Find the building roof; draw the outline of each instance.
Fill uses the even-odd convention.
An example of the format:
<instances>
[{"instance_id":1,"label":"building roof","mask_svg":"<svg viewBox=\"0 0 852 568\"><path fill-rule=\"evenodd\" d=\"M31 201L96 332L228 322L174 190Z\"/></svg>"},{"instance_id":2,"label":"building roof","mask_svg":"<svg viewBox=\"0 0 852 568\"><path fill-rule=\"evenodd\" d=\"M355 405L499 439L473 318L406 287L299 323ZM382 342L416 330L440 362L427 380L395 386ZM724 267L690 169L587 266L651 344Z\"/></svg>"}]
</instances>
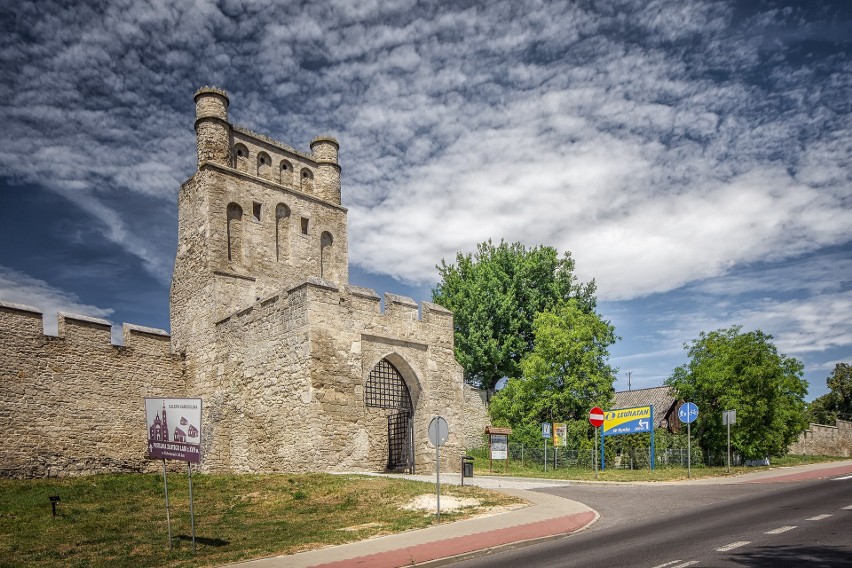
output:
<instances>
[{"instance_id":1,"label":"building roof","mask_svg":"<svg viewBox=\"0 0 852 568\"><path fill-rule=\"evenodd\" d=\"M667 417L666 415L676 401L674 394L670 387L663 386L650 388L615 392L615 397L614 408L626 408L654 405L654 423L658 428L660 425L660 421Z\"/></svg>"}]
</instances>

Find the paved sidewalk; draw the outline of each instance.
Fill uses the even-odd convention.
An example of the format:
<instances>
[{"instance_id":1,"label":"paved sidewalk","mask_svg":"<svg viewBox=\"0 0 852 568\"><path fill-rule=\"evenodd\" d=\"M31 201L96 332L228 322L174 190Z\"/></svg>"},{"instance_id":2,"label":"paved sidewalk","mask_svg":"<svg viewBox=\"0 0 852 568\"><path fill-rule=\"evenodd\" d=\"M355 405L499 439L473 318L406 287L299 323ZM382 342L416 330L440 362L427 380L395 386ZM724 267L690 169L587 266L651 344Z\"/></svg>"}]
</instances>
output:
<instances>
[{"instance_id":1,"label":"paved sidewalk","mask_svg":"<svg viewBox=\"0 0 852 568\"><path fill-rule=\"evenodd\" d=\"M313 567L334 568L353 567L376 568L394 568L413 565L438 566L449 563L461 556L483 554L491 550L516 546L526 542L558 537L583 529L598 518L598 513L581 503L529 490L533 488L568 484L564 482L548 480L522 480L487 478L466 479L465 483L497 489L530 502L529 506L500 513L366 540L292 555L272 557L240 563L234 566L253 568L300 568ZM447 474L441 477L442 483L459 485L459 475ZM410 476L406 479L420 479L434 482L434 476Z\"/></svg>"}]
</instances>

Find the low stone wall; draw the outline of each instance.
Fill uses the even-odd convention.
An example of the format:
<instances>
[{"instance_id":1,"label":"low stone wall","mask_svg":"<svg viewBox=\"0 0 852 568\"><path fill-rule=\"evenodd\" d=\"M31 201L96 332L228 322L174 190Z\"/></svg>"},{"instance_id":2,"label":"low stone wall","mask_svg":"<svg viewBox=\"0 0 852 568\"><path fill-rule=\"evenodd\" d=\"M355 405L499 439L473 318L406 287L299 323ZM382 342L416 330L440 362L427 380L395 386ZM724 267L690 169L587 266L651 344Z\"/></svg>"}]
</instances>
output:
<instances>
[{"instance_id":1,"label":"low stone wall","mask_svg":"<svg viewBox=\"0 0 852 568\"><path fill-rule=\"evenodd\" d=\"M801 433L798 441L790 446L790 453L801 455L822 455L848 457L852 457L852 422L848 421L836 420L836 424L832 426L811 423L808 429Z\"/></svg>"}]
</instances>

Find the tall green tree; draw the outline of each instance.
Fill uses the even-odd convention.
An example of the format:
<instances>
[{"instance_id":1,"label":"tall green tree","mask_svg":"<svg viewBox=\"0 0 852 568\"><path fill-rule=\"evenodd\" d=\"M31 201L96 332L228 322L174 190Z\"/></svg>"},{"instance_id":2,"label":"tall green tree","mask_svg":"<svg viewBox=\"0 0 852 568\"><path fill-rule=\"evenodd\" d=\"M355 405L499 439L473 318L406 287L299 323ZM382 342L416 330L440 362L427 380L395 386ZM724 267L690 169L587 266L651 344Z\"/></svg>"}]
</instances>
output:
<instances>
[{"instance_id":1,"label":"tall green tree","mask_svg":"<svg viewBox=\"0 0 852 568\"><path fill-rule=\"evenodd\" d=\"M466 383L490 389L503 377L520 376L519 362L533 347L532 321L537 313L553 308L565 300L576 299L578 308L587 313L592 313L596 305L594 281L584 284L578 282L574 274L575 264L568 251L561 258L555 248L544 246L527 248L520 243L509 244L503 241L496 247L490 240L478 245L474 254L457 254L455 264L447 264L443 259L438 267L441 280L432 293L433 301L454 312L456 358L464 368Z\"/></svg>"},{"instance_id":2,"label":"tall green tree","mask_svg":"<svg viewBox=\"0 0 852 568\"><path fill-rule=\"evenodd\" d=\"M608 363L608 348L617 340L613 326L594 312L589 312L576 298L561 303L552 310L538 313L533 319L532 330L535 346L521 361L522 376L510 379L505 387L495 395L491 402L490 411L493 423L511 426L515 431L515 439L530 443L540 439L539 422L561 422L584 421L590 408L596 405L606 407L611 399L616 372Z\"/></svg>"},{"instance_id":3,"label":"tall green tree","mask_svg":"<svg viewBox=\"0 0 852 568\"><path fill-rule=\"evenodd\" d=\"M736 424L731 427L732 446L749 459L783 455L804 426L803 416L807 384L803 377L803 364L798 360L778 353L771 336L760 331L742 332L740 325L707 333L703 332L689 345L684 345L689 357L688 363L675 369L665 384L674 388L679 398L698 404L700 414L692 430L705 450L722 453L726 448L726 428L722 424L722 411L736 409Z\"/></svg>"},{"instance_id":4,"label":"tall green tree","mask_svg":"<svg viewBox=\"0 0 852 568\"><path fill-rule=\"evenodd\" d=\"M830 425L834 425L836 419L847 420L852 420L852 366L846 363L838 363L825 382L830 389L828 393L817 398L808 406L807 419L811 422Z\"/></svg>"}]
</instances>

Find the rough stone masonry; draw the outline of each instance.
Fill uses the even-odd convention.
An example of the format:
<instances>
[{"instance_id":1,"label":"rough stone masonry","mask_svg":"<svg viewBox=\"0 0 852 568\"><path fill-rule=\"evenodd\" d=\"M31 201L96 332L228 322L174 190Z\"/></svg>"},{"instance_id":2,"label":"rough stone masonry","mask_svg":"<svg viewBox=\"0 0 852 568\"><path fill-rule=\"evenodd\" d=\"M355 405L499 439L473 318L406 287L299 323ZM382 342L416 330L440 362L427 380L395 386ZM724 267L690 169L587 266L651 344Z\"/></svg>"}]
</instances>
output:
<instances>
[{"instance_id":1,"label":"rough stone masonry","mask_svg":"<svg viewBox=\"0 0 852 568\"><path fill-rule=\"evenodd\" d=\"M144 397L200 397L203 401L201 471L249 472L375 470L433 471L435 454L427 439L428 422L440 414L450 423L449 440L441 453L443 470L457 470L464 447L477 444L487 420L483 396L463 383L462 370L454 358L452 314L436 304L385 293L383 311L377 293L348 283L347 211L341 204L341 178L337 141L325 135L312 140L309 154L228 122L229 97L223 90L205 87L195 93L198 170L179 188L178 247L170 295L171 337L166 331L124 324L124 346L110 344L110 322L84 316L60 313L58 336L44 336L41 311L29 306L0 303L0 351L2 358L0 425L6 439L0 448L0 475L8 477L62 476L104 472L156 470L158 464L147 459Z\"/></svg>"}]
</instances>

